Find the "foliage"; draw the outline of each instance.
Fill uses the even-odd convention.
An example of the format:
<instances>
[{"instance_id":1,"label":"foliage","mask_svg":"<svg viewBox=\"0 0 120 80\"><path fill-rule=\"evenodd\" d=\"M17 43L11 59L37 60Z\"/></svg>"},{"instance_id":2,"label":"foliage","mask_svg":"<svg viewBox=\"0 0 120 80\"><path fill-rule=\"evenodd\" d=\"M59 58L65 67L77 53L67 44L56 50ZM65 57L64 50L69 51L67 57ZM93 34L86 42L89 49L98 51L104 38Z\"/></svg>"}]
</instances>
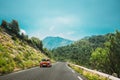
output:
<instances>
[{"instance_id":1,"label":"foliage","mask_svg":"<svg viewBox=\"0 0 120 80\"><path fill-rule=\"evenodd\" d=\"M66 60L64 61L68 60L76 63L77 64L83 65L85 66L89 66L90 64L90 59L92 51L96 49L94 48L101 47L104 45L103 41L104 43L107 39L106 35L104 36L100 35L102 36L95 36L84 38L78 41L77 41L73 44L66 46L57 48L57 49L52 50L53 54L51 55L55 58L53 59L60 60ZM96 40L95 42L93 41Z\"/></svg>"},{"instance_id":2,"label":"foliage","mask_svg":"<svg viewBox=\"0 0 120 80\"><path fill-rule=\"evenodd\" d=\"M2 20L1 27L6 29L7 31L8 29L8 23L4 20Z\"/></svg>"},{"instance_id":3,"label":"foliage","mask_svg":"<svg viewBox=\"0 0 120 80\"><path fill-rule=\"evenodd\" d=\"M0 53L0 74L2 72L3 73L7 73L13 71L15 67L15 63L9 55L8 53Z\"/></svg>"},{"instance_id":4,"label":"foliage","mask_svg":"<svg viewBox=\"0 0 120 80\"><path fill-rule=\"evenodd\" d=\"M114 36L110 35L110 41L109 39L110 45L111 46L106 46L109 48L109 52L108 56L109 58L110 64L109 67L110 65L110 70L111 72L109 73L117 73L118 77L120 77L120 62L119 64L120 60L120 32L118 31L117 30Z\"/></svg>"},{"instance_id":5,"label":"foliage","mask_svg":"<svg viewBox=\"0 0 120 80\"><path fill-rule=\"evenodd\" d=\"M0 31L2 31L1 25L0 27Z\"/></svg>"},{"instance_id":6,"label":"foliage","mask_svg":"<svg viewBox=\"0 0 120 80\"><path fill-rule=\"evenodd\" d=\"M24 41L28 41L29 37L28 39L28 35L26 35L23 33L22 32L19 38L23 40Z\"/></svg>"},{"instance_id":7,"label":"foliage","mask_svg":"<svg viewBox=\"0 0 120 80\"><path fill-rule=\"evenodd\" d=\"M42 58L47 57L42 53L41 53L40 49L36 49L28 45L26 36L24 39L20 39L19 36L17 36L14 34L11 35L7 33L9 33L9 30L6 34L6 30L2 29L2 31L0 33L0 74L2 74L9 73L14 71L28 68L36 66L40 65L39 64L39 62ZM39 39L35 40L37 39L34 39L33 44L36 44L38 48L38 44L42 43ZM42 48L42 46L39 46L39 48ZM0 28L4 28L2 27L0 27Z\"/></svg>"},{"instance_id":8,"label":"foliage","mask_svg":"<svg viewBox=\"0 0 120 80\"><path fill-rule=\"evenodd\" d=\"M68 65L77 72L84 76L89 80L110 80L106 78L98 75L85 70L70 64Z\"/></svg>"},{"instance_id":9,"label":"foliage","mask_svg":"<svg viewBox=\"0 0 120 80\"><path fill-rule=\"evenodd\" d=\"M13 34L17 36L19 36L20 29L17 21L16 20L12 20L12 21L13 22L9 23L4 20L2 20L1 26L4 30L5 28L5 31L11 35L13 35Z\"/></svg>"},{"instance_id":10,"label":"foliage","mask_svg":"<svg viewBox=\"0 0 120 80\"><path fill-rule=\"evenodd\" d=\"M16 40L18 38L22 40L22 42L26 43L35 48L38 49L43 52L43 46L42 41L35 37L31 37L33 38L29 39L28 35L23 34L25 33L20 33L20 28L18 22L16 20L12 20L9 24L7 21L3 20L2 19L1 28L5 30L4 31L8 33L10 35L11 35L13 40Z\"/></svg>"},{"instance_id":11,"label":"foliage","mask_svg":"<svg viewBox=\"0 0 120 80\"><path fill-rule=\"evenodd\" d=\"M19 25L17 21L16 20L12 20L11 24L10 22L9 25L10 29L14 34L19 35L20 31Z\"/></svg>"},{"instance_id":12,"label":"foliage","mask_svg":"<svg viewBox=\"0 0 120 80\"><path fill-rule=\"evenodd\" d=\"M109 35L109 41L105 43L105 44L104 48L98 48L92 53L91 57L91 61L93 65L94 67L95 65L95 68L99 70L99 69L103 71L104 72L111 74L117 73L118 77L120 77L120 62L119 64L120 60L120 32L119 31L115 31L117 32L113 35Z\"/></svg>"},{"instance_id":13,"label":"foliage","mask_svg":"<svg viewBox=\"0 0 120 80\"><path fill-rule=\"evenodd\" d=\"M90 60L92 65L92 68L97 69L101 71L102 70L104 72L108 72L109 71L109 67L108 64L109 66L108 52L109 52L107 48L96 48L94 52L92 52ZM107 68L107 66L108 66L108 67Z\"/></svg>"},{"instance_id":14,"label":"foliage","mask_svg":"<svg viewBox=\"0 0 120 80\"><path fill-rule=\"evenodd\" d=\"M52 58L52 54L47 48L43 48L44 53L49 57Z\"/></svg>"},{"instance_id":15,"label":"foliage","mask_svg":"<svg viewBox=\"0 0 120 80\"><path fill-rule=\"evenodd\" d=\"M37 48L42 51L42 47L43 47L42 41L41 41L37 38L36 37L33 37L32 36L31 41L33 45L33 47Z\"/></svg>"},{"instance_id":16,"label":"foliage","mask_svg":"<svg viewBox=\"0 0 120 80\"><path fill-rule=\"evenodd\" d=\"M116 73L119 78L120 76L120 62L119 64L120 60L120 32L118 31L115 32L117 33L111 33L104 35L93 36L84 38L78 41L77 41L73 44L66 46L57 48L57 49L52 50L52 55L55 60L70 61L80 65L85 66L89 68L96 69L99 71L101 71L107 73L112 74Z\"/></svg>"}]
</instances>

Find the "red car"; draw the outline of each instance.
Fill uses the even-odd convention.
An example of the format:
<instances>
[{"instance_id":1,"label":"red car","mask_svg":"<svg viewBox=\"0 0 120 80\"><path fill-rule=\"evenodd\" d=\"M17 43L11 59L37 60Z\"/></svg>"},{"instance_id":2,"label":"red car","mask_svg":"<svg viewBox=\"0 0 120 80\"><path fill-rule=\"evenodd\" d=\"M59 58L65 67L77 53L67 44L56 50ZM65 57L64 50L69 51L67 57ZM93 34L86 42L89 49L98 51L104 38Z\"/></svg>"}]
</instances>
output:
<instances>
[{"instance_id":1,"label":"red car","mask_svg":"<svg viewBox=\"0 0 120 80\"><path fill-rule=\"evenodd\" d=\"M51 67L52 66L51 63L50 59L42 59L40 63L40 67Z\"/></svg>"}]
</instances>

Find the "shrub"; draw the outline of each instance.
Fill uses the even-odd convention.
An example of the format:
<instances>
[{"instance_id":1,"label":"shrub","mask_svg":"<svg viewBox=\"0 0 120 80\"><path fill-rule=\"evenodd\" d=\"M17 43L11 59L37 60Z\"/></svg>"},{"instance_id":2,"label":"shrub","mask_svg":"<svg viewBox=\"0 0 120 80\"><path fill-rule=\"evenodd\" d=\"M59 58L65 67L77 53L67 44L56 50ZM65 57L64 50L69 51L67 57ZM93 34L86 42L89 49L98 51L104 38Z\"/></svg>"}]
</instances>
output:
<instances>
[{"instance_id":1,"label":"shrub","mask_svg":"<svg viewBox=\"0 0 120 80\"><path fill-rule=\"evenodd\" d=\"M89 79L87 80L109 80L106 78L98 75L84 70L80 68L73 65L69 64L70 67L74 69L74 70L87 78Z\"/></svg>"},{"instance_id":2,"label":"shrub","mask_svg":"<svg viewBox=\"0 0 120 80\"><path fill-rule=\"evenodd\" d=\"M10 60L6 60L5 58L0 58L0 65L1 69L0 67L0 73L3 73L1 74L12 72L14 70L15 64L14 62Z\"/></svg>"},{"instance_id":3,"label":"shrub","mask_svg":"<svg viewBox=\"0 0 120 80\"><path fill-rule=\"evenodd\" d=\"M25 65L25 67L29 68L33 66L33 62L30 60L29 60L24 63Z\"/></svg>"},{"instance_id":4,"label":"shrub","mask_svg":"<svg viewBox=\"0 0 120 80\"><path fill-rule=\"evenodd\" d=\"M20 63L22 62L22 57L18 54L14 59L15 62Z\"/></svg>"}]
</instances>

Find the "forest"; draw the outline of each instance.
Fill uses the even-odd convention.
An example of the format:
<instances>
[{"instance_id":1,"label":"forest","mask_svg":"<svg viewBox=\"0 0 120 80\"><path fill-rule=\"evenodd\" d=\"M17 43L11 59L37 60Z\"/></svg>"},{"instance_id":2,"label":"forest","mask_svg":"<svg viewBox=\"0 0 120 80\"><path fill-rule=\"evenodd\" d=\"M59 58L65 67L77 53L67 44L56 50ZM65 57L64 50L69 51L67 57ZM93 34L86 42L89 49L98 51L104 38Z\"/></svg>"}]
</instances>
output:
<instances>
[{"instance_id":1,"label":"forest","mask_svg":"<svg viewBox=\"0 0 120 80\"><path fill-rule=\"evenodd\" d=\"M120 33L117 29L115 32L116 33L110 33L103 35L96 35L88 37L86 37L73 43L73 44L62 47L60 47L56 49L54 49L51 51L52 53L51 57L58 61L66 61L74 63L79 65L84 66L88 68L93 69L109 74L116 74L119 78L120 76L120 62L119 64L120 60Z\"/></svg>"}]
</instances>

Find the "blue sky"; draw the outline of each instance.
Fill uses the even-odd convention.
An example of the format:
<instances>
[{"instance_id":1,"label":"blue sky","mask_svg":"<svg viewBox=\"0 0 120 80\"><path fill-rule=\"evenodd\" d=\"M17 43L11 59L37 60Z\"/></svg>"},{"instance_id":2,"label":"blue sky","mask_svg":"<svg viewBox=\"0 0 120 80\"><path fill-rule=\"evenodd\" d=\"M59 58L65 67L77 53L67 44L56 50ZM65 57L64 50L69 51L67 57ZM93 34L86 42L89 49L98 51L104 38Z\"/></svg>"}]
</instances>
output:
<instances>
[{"instance_id":1,"label":"blue sky","mask_svg":"<svg viewBox=\"0 0 120 80\"><path fill-rule=\"evenodd\" d=\"M0 23L3 19L9 22L13 19L17 20L21 29L26 32L27 35L32 36L38 37L41 39L42 39L48 36L58 36L69 39L74 40L78 40L86 36L102 34L105 34L109 32L113 32L117 29L120 30L120 0L0 0Z\"/></svg>"}]
</instances>

